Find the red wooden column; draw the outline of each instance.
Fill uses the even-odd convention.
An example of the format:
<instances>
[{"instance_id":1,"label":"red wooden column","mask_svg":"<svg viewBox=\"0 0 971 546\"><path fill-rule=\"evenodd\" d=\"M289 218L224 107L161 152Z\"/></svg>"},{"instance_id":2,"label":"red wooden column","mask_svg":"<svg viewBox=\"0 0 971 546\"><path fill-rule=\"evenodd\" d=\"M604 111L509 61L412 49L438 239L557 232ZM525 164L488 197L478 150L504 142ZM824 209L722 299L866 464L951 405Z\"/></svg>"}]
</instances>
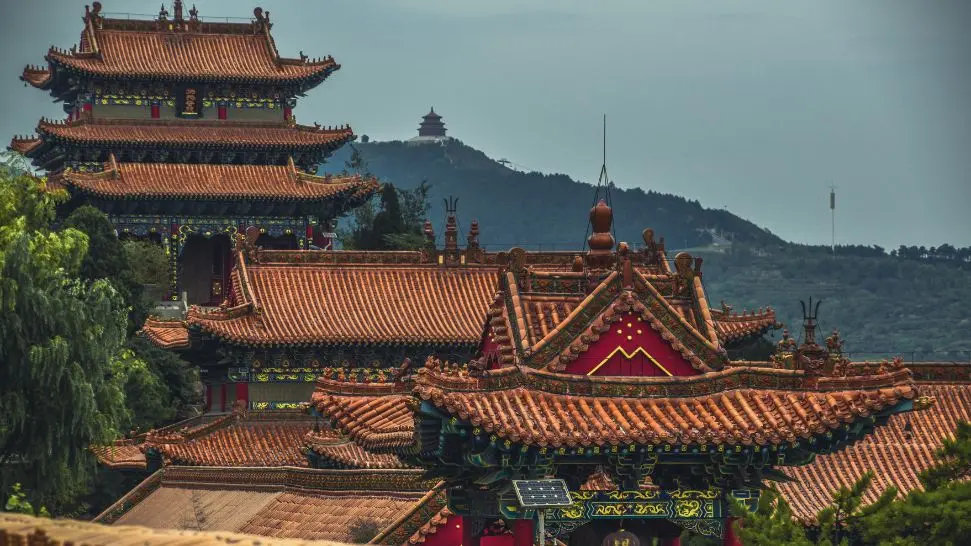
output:
<instances>
[{"instance_id":1,"label":"red wooden column","mask_svg":"<svg viewBox=\"0 0 971 546\"><path fill-rule=\"evenodd\" d=\"M462 535L462 541L461 546L480 546L480 537L474 531L475 526L471 518L467 516L463 516L461 519Z\"/></svg>"},{"instance_id":2,"label":"red wooden column","mask_svg":"<svg viewBox=\"0 0 971 546\"><path fill-rule=\"evenodd\" d=\"M680 537L672 537L668 538L663 538L660 542L661 546L681 546Z\"/></svg>"},{"instance_id":3,"label":"red wooden column","mask_svg":"<svg viewBox=\"0 0 971 546\"><path fill-rule=\"evenodd\" d=\"M514 537L513 546L534 546L534 522L531 520L519 519L521 520L514 520L513 527L513 533Z\"/></svg>"},{"instance_id":4,"label":"red wooden column","mask_svg":"<svg viewBox=\"0 0 971 546\"><path fill-rule=\"evenodd\" d=\"M736 532L734 525L738 518L736 517L729 517L725 519L725 526L723 538L723 546L743 546L741 541Z\"/></svg>"},{"instance_id":5,"label":"red wooden column","mask_svg":"<svg viewBox=\"0 0 971 546\"><path fill-rule=\"evenodd\" d=\"M235 385L235 397L237 402L241 401L248 407L249 405L248 390L249 382L237 382Z\"/></svg>"}]
</instances>

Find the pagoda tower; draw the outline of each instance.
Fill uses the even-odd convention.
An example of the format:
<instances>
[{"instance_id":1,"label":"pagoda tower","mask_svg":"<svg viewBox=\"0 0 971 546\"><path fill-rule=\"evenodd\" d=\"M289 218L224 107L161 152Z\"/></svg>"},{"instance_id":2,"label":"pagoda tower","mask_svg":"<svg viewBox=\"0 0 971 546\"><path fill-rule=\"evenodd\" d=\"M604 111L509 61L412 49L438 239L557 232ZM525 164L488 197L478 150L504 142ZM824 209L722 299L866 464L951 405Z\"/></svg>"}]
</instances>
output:
<instances>
[{"instance_id":1,"label":"pagoda tower","mask_svg":"<svg viewBox=\"0 0 971 546\"><path fill-rule=\"evenodd\" d=\"M14 138L8 148L28 156L36 167L49 171L48 189L65 189L71 197L62 214L87 203L107 213L121 236L147 238L161 244L170 258L172 270L167 298L178 301L185 293L189 304L219 304L230 294L231 242L236 232L247 232L262 247L295 250L328 245L326 229L330 222L365 201L377 188L377 181L351 177L315 177L317 165L335 150L356 137L349 126L326 127L297 125L293 113L297 97L314 88L341 67L331 56L317 59L281 57L271 35L270 13L256 7L249 23L208 22L176 0L171 13L163 6L155 19L106 18L100 1L85 9L80 44L67 50L52 47L45 56L46 66L27 66L20 78L27 84L49 92L55 101L63 103L66 120L40 119L35 136Z\"/></svg>"},{"instance_id":2,"label":"pagoda tower","mask_svg":"<svg viewBox=\"0 0 971 546\"><path fill-rule=\"evenodd\" d=\"M423 120L420 124L418 131L419 138L425 138L444 139L446 136L446 129L441 116L436 113L432 107L429 113L423 116Z\"/></svg>"}]
</instances>

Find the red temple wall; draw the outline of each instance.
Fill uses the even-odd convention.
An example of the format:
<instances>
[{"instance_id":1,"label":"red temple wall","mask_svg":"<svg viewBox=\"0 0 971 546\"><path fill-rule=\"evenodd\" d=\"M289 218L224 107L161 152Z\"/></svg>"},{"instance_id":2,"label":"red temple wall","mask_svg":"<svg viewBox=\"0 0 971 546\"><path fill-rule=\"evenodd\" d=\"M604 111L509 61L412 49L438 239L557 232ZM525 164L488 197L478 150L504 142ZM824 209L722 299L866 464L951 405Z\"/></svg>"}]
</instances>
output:
<instances>
[{"instance_id":1,"label":"red temple wall","mask_svg":"<svg viewBox=\"0 0 971 546\"><path fill-rule=\"evenodd\" d=\"M610 330L601 335L600 339L590 345L589 349L567 365L565 372L582 375L623 376L668 376L690 376L699 374L685 358L666 341L645 321L635 314L627 314L619 321L612 324ZM651 356L657 363L653 362Z\"/></svg>"}]
</instances>

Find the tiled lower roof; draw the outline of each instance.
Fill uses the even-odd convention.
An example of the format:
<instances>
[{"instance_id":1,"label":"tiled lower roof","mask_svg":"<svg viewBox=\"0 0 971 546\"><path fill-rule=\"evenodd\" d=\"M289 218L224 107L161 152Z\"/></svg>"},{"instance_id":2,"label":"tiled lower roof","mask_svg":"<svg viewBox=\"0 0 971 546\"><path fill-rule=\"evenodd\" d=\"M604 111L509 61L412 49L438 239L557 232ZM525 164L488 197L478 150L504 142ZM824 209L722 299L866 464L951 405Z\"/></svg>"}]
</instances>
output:
<instances>
[{"instance_id":1,"label":"tiled lower roof","mask_svg":"<svg viewBox=\"0 0 971 546\"><path fill-rule=\"evenodd\" d=\"M482 333L486 308L495 289L496 271L491 268L446 268L435 265L419 266L363 266L324 264L299 264L248 263L246 267L246 283L254 301L246 303L259 307L260 313L201 312L190 310L187 320L190 327L234 344L266 346L301 344L357 344L386 343L409 344L476 344Z\"/></svg>"},{"instance_id":2,"label":"tiled lower roof","mask_svg":"<svg viewBox=\"0 0 971 546\"><path fill-rule=\"evenodd\" d=\"M385 491L363 491L359 492L340 492L316 494L283 492L239 529L239 532L277 538L292 538L308 540L333 540L353 542L352 526L359 523L374 523L379 530L391 524L400 513L407 510L422 498L422 493L400 493Z\"/></svg>"},{"instance_id":3,"label":"tiled lower roof","mask_svg":"<svg viewBox=\"0 0 971 546\"><path fill-rule=\"evenodd\" d=\"M342 437L332 430L318 432L310 432L305 437L305 445L315 453L328 460L344 468L403 469L412 467L402 461L398 455L391 453L376 453L366 450L352 440Z\"/></svg>"},{"instance_id":4,"label":"tiled lower roof","mask_svg":"<svg viewBox=\"0 0 971 546\"><path fill-rule=\"evenodd\" d=\"M193 164L151 163L115 163L113 155L103 171L95 173L64 171L62 178L64 184L82 192L109 199L203 199L236 200L245 199L299 201L319 201L349 197L358 193L369 194L377 190L378 181L357 176L341 177L317 177L296 169L292 162L286 166L267 165Z\"/></svg>"},{"instance_id":5,"label":"tiled lower roof","mask_svg":"<svg viewBox=\"0 0 971 546\"><path fill-rule=\"evenodd\" d=\"M199 466L247 466L252 467L275 466L307 466L308 462L300 450L304 437L312 426L311 421L298 421L280 422L242 421L214 431L204 436L182 443L158 444L157 448L165 458L176 464Z\"/></svg>"},{"instance_id":6,"label":"tiled lower roof","mask_svg":"<svg viewBox=\"0 0 971 546\"><path fill-rule=\"evenodd\" d=\"M864 498L866 502L874 502L889 485L894 485L903 493L920 488L919 473L935 463L934 453L941 445L943 438L953 434L959 420L971 421L971 384L954 384L950 385L920 385L921 395L934 397L936 401L930 408L917 412L892 416L886 426L878 427L872 435L836 453L817 456L814 462L806 466L786 468L785 472L798 481L778 484L778 488L791 505L795 516L806 523L815 523L818 512L830 504L834 494L840 487L852 485L867 471L874 471L874 482Z\"/></svg>"},{"instance_id":7,"label":"tiled lower roof","mask_svg":"<svg viewBox=\"0 0 971 546\"><path fill-rule=\"evenodd\" d=\"M335 426L359 445L368 450L387 450L412 445L414 441L415 425L413 409L410 404L414 399L409 395L367 396L354 397L334 396L317 390L312 396L311 404L320 413L329 417L335 422Z\"/></svg>"},{"instance_id":8,"label":"tiled lower roof","mask_svg":"<svg viewBox=\"0 0 971 546\"><path fill-rule=\"evenodd\" d=\"M917 391L910 385L872 391L808 392L787 392L747 389L685 399L591 398L543 393L520 388L488 392L447 392L430 388L421 393L423 398L449 413L506 439L528 445L551 446L589 446L631 444L706 444L777 445L828 432L915 396Z\"/></svg>"},{"instance_id":9,"label":"tiled lower roof","mask_svg":"<svg viewBox=\"0 0 971 546\"><path fill-rule=\"evenodd\" d=\"M132 442L122 444L94 448L94 451L99 461L99 463L112 470L144 470L146 466L146 460L140 445Z\"/></svg>"},{"instance_id":10,"label":"tiled lower roof","mask_svg":"<svg viewBox=\"0 0 971 546\"><path fill-rule=\"evenodd\" d=\"M189 334L184 322L180 321L168 321L149 318L145 322L140 332L155 345L164 349L180 349L189 347L190 343Z\"/></svg>"},{"instance_id":11,"label":"tiled lower roof","mask_svg":"<svg viewBox=\"0 0 971 546\"><path fill-rule=\"evenodd\" d=\"M120 524L135 523L154 528L180 528L252 533L270 537L312 540L331 538L350 540L350 525L360 521L373 521L385 537L401 537L397 542L380 542L384 544L403 544L443 506L443 495L435 493L440 483L422 479L422 470L317 470L287 467L241 468L210 468L170 466L162 469L98 516L95 521Z\"/></svg>"},{"instance_id":12,"label":"tiled lower roof","mask_svg":"<svg viewBox=\"0 0 971 546\"><path fill-rule=\"evenodd\" d=\"M285 123L215 121L128 120L82 119L64 122L42 119L36 129L41 138L52 137L80 144L107 143L114 145L137 146L142 145L166 147L189 145L202 145L215 148L230 147L238 148L271 147L291 150L323 147L336 148L354 139L353 131L347 126L324 128L305 126L290 126Z\"/></svg>"},{"instance_id":13,"label":"tiled lower roof","mask_svg":"<svg viewBox=\"0 0 971 546\"><path fill-rule=\"evenodd\" d=\"M66 519L41 518L11 513L0 513L0 545L41 544L48 546L104 546L110 544L137 544L142 546L348 546L331 541L315 541L276 539L221 531L217 532L201 532L179 529L155 529L138 526L112 526Z\"/></svg>"}]
</instances>

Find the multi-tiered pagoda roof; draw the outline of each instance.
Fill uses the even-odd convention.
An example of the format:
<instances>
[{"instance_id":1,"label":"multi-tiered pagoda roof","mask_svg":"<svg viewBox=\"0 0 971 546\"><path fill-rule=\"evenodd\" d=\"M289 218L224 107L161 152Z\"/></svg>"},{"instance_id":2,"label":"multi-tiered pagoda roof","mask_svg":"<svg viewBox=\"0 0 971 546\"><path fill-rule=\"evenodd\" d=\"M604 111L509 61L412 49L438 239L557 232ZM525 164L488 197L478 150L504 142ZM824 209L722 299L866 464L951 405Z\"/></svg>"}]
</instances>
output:
<instances>
[{"instance_id":1,"label":"multi-tiered pagoda roof","mask_svg":"<svg viewBox=\"0 0 971 546\"><path fill-rule=\"evenodd\" d=\"M27 66L21 77L27 84L50 91L56 100L70 100L78 91L77 82L86 80L117 81L148 80L162 82L224 82L236 84L273 85L296 95L317 86L341 66L330 56L319 59L281 57L270 33L270 16L260 8L254 9L254 20L249 23L205 22L193 8L184 17L182 1L176 0L172 16L163 8L156 20L135 20L128 18L108 18L103 15L101 1L86 9L80 44L68 50L51 47L46 56L47 66Z\"/></svg>"}]
</instances>

